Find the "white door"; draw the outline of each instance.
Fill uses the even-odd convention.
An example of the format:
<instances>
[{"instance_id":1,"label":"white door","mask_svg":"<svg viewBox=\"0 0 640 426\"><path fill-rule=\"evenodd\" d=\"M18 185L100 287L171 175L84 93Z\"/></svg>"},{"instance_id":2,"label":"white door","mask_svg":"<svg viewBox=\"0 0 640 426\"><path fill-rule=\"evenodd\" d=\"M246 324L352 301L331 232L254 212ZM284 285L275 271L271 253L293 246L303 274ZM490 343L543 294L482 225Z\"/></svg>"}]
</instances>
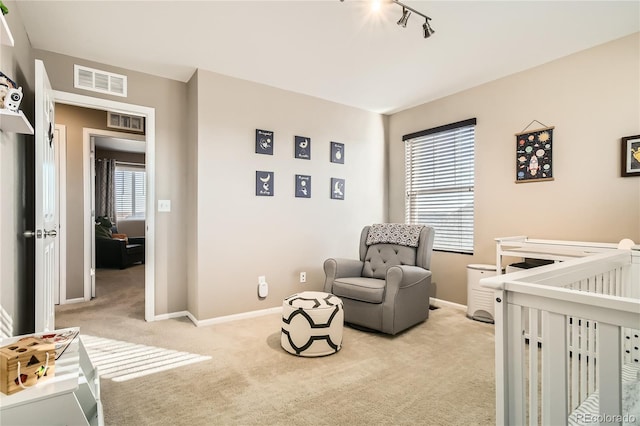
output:
<instances>
[{"instance_id":1,"label":"white door","mask_svg":"<svg viewBox=\"0 0 640 426\"><path fill-rule=\"evenodd\" d=\"M35 250L35 332L49 331L55 329L54 314L54 290L58 285L59 273L58 246L55 238L58 232L57 203L57 178L55 151L53 144L54 134L54 95L43 62L36 59L35 64L35 228Z\"/></svg>"}]
</instances>

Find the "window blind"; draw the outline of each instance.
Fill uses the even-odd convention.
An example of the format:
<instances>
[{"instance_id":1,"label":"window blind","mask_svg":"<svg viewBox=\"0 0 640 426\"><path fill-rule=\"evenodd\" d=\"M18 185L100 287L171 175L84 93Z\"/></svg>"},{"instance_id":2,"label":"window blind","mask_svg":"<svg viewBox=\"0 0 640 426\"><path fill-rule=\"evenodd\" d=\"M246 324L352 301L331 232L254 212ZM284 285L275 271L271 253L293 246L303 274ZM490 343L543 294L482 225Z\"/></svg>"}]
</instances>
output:
<instances>
[{"instance_id":1,"label":"window blind","mask_svg":"<svg viewBox=\"0 0 640 426\"><path fill-rule=\"evenodd\" d=\"M407 223L433 226L435 230L434 250L473 254L474 244L474 171L475 119L460 122L404 136L405 146L405 181L406 193L405 216Z\"/></svg>"},{"instance_id":2,"label":"window blind","mask_svg":"<svg viewBox=\"0 0 640 426\"><path fill-rule=\"evenodd\" d=\"M125 219L136 218L145 219L146 191L146 173L144 167L116 164L115 175L116 209L116 217L117 221Z\"/></svg>"}]
</instances>

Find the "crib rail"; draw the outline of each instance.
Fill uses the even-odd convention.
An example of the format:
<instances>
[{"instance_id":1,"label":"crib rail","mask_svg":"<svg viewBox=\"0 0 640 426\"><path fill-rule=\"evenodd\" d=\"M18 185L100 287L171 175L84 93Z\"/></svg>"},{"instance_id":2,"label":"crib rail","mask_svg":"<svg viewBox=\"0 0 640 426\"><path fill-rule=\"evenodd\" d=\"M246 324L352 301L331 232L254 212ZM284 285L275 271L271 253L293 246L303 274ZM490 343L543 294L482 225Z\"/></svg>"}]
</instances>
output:
<instances>
[{"instance_id":1,"label":"crib rail","mask_svg":"<svg viewBox=\"0 0 640 426\"><path fill-rule=\"evenodd\" d=\"M496 423L507 425L560 425L568 423L571 413L595 393L599 393L597 414L611 424L621 424L624 417L622 402L622 370L624 365L638 363L638 330L640 323L640 251L609 250L564 262L482 280L482 286L495 289L496 365ZM523 332L525 323L529 323L528 346ZM538 315L542 318L542 329L538 331Z\"/></svg>"}]
</instances>

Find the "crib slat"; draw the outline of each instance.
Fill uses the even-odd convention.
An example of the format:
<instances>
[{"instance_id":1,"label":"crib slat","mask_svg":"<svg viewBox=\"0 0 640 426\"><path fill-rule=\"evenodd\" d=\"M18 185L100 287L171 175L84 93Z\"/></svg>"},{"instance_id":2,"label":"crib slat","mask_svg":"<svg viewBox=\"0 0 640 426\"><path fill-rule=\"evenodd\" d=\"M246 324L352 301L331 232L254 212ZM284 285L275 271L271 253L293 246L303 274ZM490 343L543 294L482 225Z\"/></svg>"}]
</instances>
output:
<instances>
[{"instance_id":1,"label":"crib slat","mask_svg":"<svg viewBox=\"0 0 640 426\"><path fill-rule=\"evenodd\" d=\"M529 326L529 411L529 425L534 426L538 426L538 411L539 407L538 392L539 389L538 384L539 380L538 375L538 370L539 366L538 359L538 344L539 340L538 321L539 311L530 307L528 320Z\"/></svg>"},{"instance_id":2,"label":"crib slat","mask_svg":"<svg viewBox=\"0 0 640 426\"><path fill-rule=\"evenodd\" d=\"M590 361L587 366L587 374L588 380L585 384L587 387L585 394L588 395L595 391L597 385L596 380L597 376L595 366L595 355L597 354L596 325L595 321L591 321L588 331L588 352Z\"/></svg>"},{"instance_id":3,"label":"crib slat","mask_svg":"<svg viewBox=\"0 0 640 426\"><path fill-rule=\"evenodd\" d=\"M571 367L568 380L571 385L570 404L569 409L570 411L576 408L580 402L580 382L578 378L580 375L580 363L579 359L581 351L580 348L580 334L578 320L577 318L570 318L568 329L571 348L571 352L570 365Z\"/></svg>"},{"instance_id":4,"label":"crib slat","mask_svg":"<svg viewBox=\"0 0 640 426\"><path fill-rule=\"evenodd\" d=\"M603 323L598 324L599 345L603 350L599 351L598 356L599 371L598 375L599 389L599 414L604 418L610 419L612 424L622 425L620 421L622 412L621 353L622 344L621 327Z\"/></svg>"},{"instance_id":5,"label":"crib slat","mask_svg":"<svg viewBox=\"0 0 640 426\"><path fill-rule=\"evenodd\" d=\"M588 347L589 343L588 337L589 329L592 324L592 322L581 318L579 327L580 339L579 361L577 358L575 363L579 362L580 368L580 392L578 402L578 404L572 408L575 408L585 400L588 396L587 390L588 376L588 365L589 363L593 364L593 358L589 356L589 351ZM573 380L577 380L577 378Z\"/></svg>"},{"instance_id":6,"label":"crib slat","mask_svg":"<svg viewBox=\"0 0 640 426\"><path fill-rule=\"evenodd\" d=\"M542 370L543 374L542 385L542 425L566 425L568 400L567 395L568 388L567 381L567 356L568 352L567 329L564 315L543 311L542 316L543 339L542 352Z\"/></svg>"},{"instance_id":7,"label":"crib slat","mask_svg":"<svg viewBox=\"0 0 640 426\"><path fill-rule=\"evenodd\" d=\"M523 330L524 325L522 311L522 307L514 304L508 304L508 315L509 333L508 337L509 343L509 351L510 357L508 361L509 413L509 424L526 424L526 406L524 373L525 369L524 358L525 349L524 345Z\"/></svg>"}]
</instances>

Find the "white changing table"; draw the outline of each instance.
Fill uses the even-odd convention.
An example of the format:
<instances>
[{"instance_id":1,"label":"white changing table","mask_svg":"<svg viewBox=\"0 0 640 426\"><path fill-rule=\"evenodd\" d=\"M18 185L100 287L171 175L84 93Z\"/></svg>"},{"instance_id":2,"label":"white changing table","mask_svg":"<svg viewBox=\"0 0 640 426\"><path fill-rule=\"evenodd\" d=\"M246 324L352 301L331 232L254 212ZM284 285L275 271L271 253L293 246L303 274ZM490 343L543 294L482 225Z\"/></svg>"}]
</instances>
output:
<instances>
[{"instance_id":1,"label":"white changing table","mask_svg":"<svg viewBox=\"0 0 640 426\"><path fill-rule=\"evenodd\" d=\"M496 244L496 267L497 275L502 274L503 262L503 257L507 256L539 259L543 260L562 261L583 257L593 254L617 249L619 245L611 243L602 243L571 241L536 239L531 239L525 236L513 236L511 237L505 237L495 238Z\"/></svg>"}]
</instances>

